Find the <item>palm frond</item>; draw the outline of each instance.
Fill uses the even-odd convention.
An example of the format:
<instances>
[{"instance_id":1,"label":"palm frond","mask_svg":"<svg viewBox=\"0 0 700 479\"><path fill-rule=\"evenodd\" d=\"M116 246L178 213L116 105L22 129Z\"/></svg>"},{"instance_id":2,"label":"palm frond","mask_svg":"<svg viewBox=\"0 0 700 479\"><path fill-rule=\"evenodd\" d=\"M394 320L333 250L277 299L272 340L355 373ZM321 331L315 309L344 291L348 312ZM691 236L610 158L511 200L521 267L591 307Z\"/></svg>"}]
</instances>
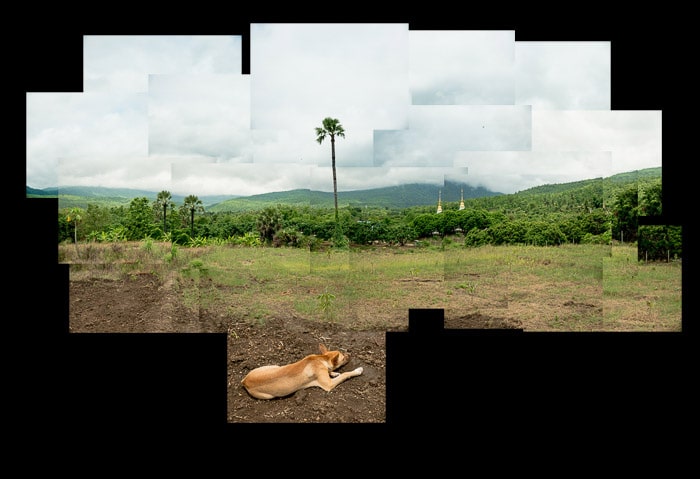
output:
<instances>
[{"instance_id":1,"label":"palm frond","mask_svg":"<svg viewBox=\"0 0 700 479\"><path fill-rule=\"evenodd\" d=\"M323 128L316 128L316 132L318 136L317 140L320 144L326 136L330 136L333 140L336 136L345 138L345 133L344 129L338 120L330 117L326 117L322 122Z\"/></svg>"}]
</instances>

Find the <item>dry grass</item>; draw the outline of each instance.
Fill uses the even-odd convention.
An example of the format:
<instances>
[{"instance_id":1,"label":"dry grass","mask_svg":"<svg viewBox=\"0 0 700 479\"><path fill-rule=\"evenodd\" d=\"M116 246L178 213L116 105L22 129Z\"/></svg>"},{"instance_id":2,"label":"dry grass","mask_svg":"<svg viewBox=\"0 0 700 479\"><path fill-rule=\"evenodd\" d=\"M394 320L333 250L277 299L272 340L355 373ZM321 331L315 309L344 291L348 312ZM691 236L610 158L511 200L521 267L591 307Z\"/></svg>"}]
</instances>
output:
<instances>
[{"instance_id":1,"label":"dry grass","mask_svg":"<svg viewBox=\"0 0 700 479\"><path fill-rule=\"evenodd\" d=\"M439 248L381 248L354 250L347 252L314 252L285 248L249 248L222 246L172 249L169 243L130 243L65 245L59 246L59 261L71 264L71 279L98 278L118 278L145 271L173 280L178 297L191 308L202 308L262 325L269 317L293 317L334 322L358 330L380 329L401 330L407 328L407 309L412 308L444 308L446 328L473 314L530 331L679 331L681 327L681 262L638 264L634 246L571 245L555 247L503 246L468 249L455 245L443 250Z\"/></svg>"}]
</instances>

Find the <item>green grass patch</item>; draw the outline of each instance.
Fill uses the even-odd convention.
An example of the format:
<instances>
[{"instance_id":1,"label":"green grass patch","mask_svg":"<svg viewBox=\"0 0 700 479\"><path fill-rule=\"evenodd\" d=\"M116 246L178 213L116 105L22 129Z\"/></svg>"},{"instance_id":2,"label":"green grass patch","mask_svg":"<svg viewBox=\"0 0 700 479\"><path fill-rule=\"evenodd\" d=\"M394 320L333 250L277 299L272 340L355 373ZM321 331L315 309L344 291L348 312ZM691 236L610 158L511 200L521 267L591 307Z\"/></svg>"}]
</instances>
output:
<instances>
[{"instance_id":1,"label":"green grass patch","mask_svg":"<svg viewBox=\"0 0 700 479\"><path fill-rule=\"evenodd\" d=\"M603 291L608 307L605 311L605 319L611 326L627 322L635 324L638 330L680 330L682 311L682 269L681 262L645 262L637 260L637 249L632 245L622 245L614 248L610 257L606 258L603 279Z\"/></svg>"},{"instance_id":2,"label":"green grass patch","mask_svg":"<svg viewBox=\"0 0 700 479\"><path fill-rule=\"evenodd\" d=\"M495 318L508 317L522 322L524 329L566 331L618 330L679 330L681 314L681 262L647 263L637 261L637 251L635 245L565 245L554 247L518 246L486 246L467 249L456 242L419 248L384 247L318 251L295 248L247 247L223 245L172 248L171 243L145 242L59 246L59 258L71 265L71 279L127 276L143 272L155 273L161 279L174 278L178 295L187 307L210 309L220 316L262 324L275 315L293 315L320 321L335 321L351 327L406 323L408 308L443 308L460 316L478 311Z\"/></svg>"}]
</instances>

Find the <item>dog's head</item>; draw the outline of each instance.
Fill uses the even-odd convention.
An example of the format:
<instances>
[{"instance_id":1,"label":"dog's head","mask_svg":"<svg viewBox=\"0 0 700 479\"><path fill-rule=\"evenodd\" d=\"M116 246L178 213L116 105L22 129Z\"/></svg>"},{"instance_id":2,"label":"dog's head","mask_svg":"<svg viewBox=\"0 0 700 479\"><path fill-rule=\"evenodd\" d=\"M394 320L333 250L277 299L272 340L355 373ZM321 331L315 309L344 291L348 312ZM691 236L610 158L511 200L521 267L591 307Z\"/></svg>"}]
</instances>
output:
<instances>
[{"instance_id":1,"label":"dog's head","mask_svg":"<svg viewBox=\"0 0 700 479\"><path fill-rule=\"evenodd\" d=\"M336 350L332 351L328 351L324 344L320 344L319 349L322 355L326 357L331 364L331 370L334 370L342 366L348 362L350 358L350 354L345 354L341 352Z\"/></svg>"}]
</instances>

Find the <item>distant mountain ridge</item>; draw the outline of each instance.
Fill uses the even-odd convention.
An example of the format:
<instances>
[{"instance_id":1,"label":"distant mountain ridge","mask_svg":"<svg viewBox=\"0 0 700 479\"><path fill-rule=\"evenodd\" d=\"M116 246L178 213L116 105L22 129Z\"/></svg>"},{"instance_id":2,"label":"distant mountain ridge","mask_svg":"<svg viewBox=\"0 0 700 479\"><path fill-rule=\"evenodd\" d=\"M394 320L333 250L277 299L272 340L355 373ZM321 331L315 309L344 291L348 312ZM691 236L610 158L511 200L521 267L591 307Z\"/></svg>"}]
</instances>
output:
<instances>
[{"instance_id":1,"label":"distant mountain ridge","mask_svg":"<svg viewBox=\"0 0 700 479\"><path fill-rule=\"evenodd\" d=\"M26 186L26 193L27 197L57 197L59 193L58 188L54 187L42 189L38 189L30 187L31 186Z\"/></svg>"},{"instance_id":2,"label":"distant mountain ridge","mask_svg":"<svg viewBox=\"0 0 700 479\"><path fill-rule=\"evenodd\" d=\"M437 203L439 190L443 201L459 201L463 190L464 199L488 196L493 196L503 194L480 187L449 182L442 186L427 184L411 184L364 190L339 192L339 206L367 206L393 208L403 208ZM297 189L287 191L266 193L242 197L231 195L198 196L207 211L218 212L230 211L235 212L258 209L279 204L298 205L308 205L316 207L332 207L334 203L333 193L304 189ZM76 207L86 208L89 203L110 206L127 205L135 197L145 197L152 201L157 198L157 192L135 189L79 186L39 189L26 186L27 197L59 197L59 208ZM185 196L172 194L172 200L177 204L183 203Z\"/></svg>"},{"instance_id":3,"label":"distant mountain ridge","mask_svg":"<svg viewBox=\"0 0 700 479\"><path fill-rule=\"evenodd\" d=\"M351 206L368 207L403 208L437 204L439 194L443 201L460 201L462 191L465 199L501 195L502 193L494 192L482 187L476 187L466 184L448 182L441 186L429 184L410 184L363 190L347 191L338 192L338 199L339 207ZM334 207L334 198L332 192L324 192L305 189L298 189L289 191L268 193L229 199L213 206L209 210L215 212L231 211L235 212L258 209L279 204L294 205L307 205L315 207Z\"/></svg>"},{"instance_id":4,"label":"distant mountain ridge","mask_svg":"<svg viewBox=\"0 0 700 479\"><path fill-rule=\"evenodd\" d=\"M158 192L146 190L125 188L115 188L95 186L79 186L53 187L42 189L37 189L26 185L26 193L27 197L58 197L60 202L71 203L75 201L80 203L89 202L105 204L127 204L134 198L141 197L145 197L152 201L157 198ZM210 195L206 196L198 196L205 207L210 206L235 197L234 195ZM176 203L183 203L185 195L172 194L172 200ZM60 207L65 207L63 203Z\"/></svg>"},{"instance_id":5,"label":"distant mountain ridge","mask_svg":"<svg viewBox=\"0 0 700 479\"><path fill-rule=\"evenodd\" d=\"M338 192L339 206L395 208L399 209L417 206L437 205L439 194L443 204L459 202L462 197L466 200L504 195L481 187L475 187L468 184L447 182L443 185L425 184L410 184L363 190ZM237 212L259 210L269 206L284 205L306 205L314 207L333 207L333 193L304 189L287 190L248 196L220 195L198 196L208 212ZM145 197L152 201L156 199L158 192L124 188L88 187L82 186L38 189L26 186L26 195L31 198L52 197L59 199L59 208L79 207L86 208L88 204L97 204L101 206L127 206L134 197ZM607 178L613 183L626 182L650 178L661 177L661 167L653 167L613 175ZM589 179L560 184L547 184L534 187L515 193L515 195L529 195L558 191L564 188L575 188L591 182L596 179ZM185 196L172 194L172 200L178 205L183 204Z\"/></svg>"}]
</instances>

